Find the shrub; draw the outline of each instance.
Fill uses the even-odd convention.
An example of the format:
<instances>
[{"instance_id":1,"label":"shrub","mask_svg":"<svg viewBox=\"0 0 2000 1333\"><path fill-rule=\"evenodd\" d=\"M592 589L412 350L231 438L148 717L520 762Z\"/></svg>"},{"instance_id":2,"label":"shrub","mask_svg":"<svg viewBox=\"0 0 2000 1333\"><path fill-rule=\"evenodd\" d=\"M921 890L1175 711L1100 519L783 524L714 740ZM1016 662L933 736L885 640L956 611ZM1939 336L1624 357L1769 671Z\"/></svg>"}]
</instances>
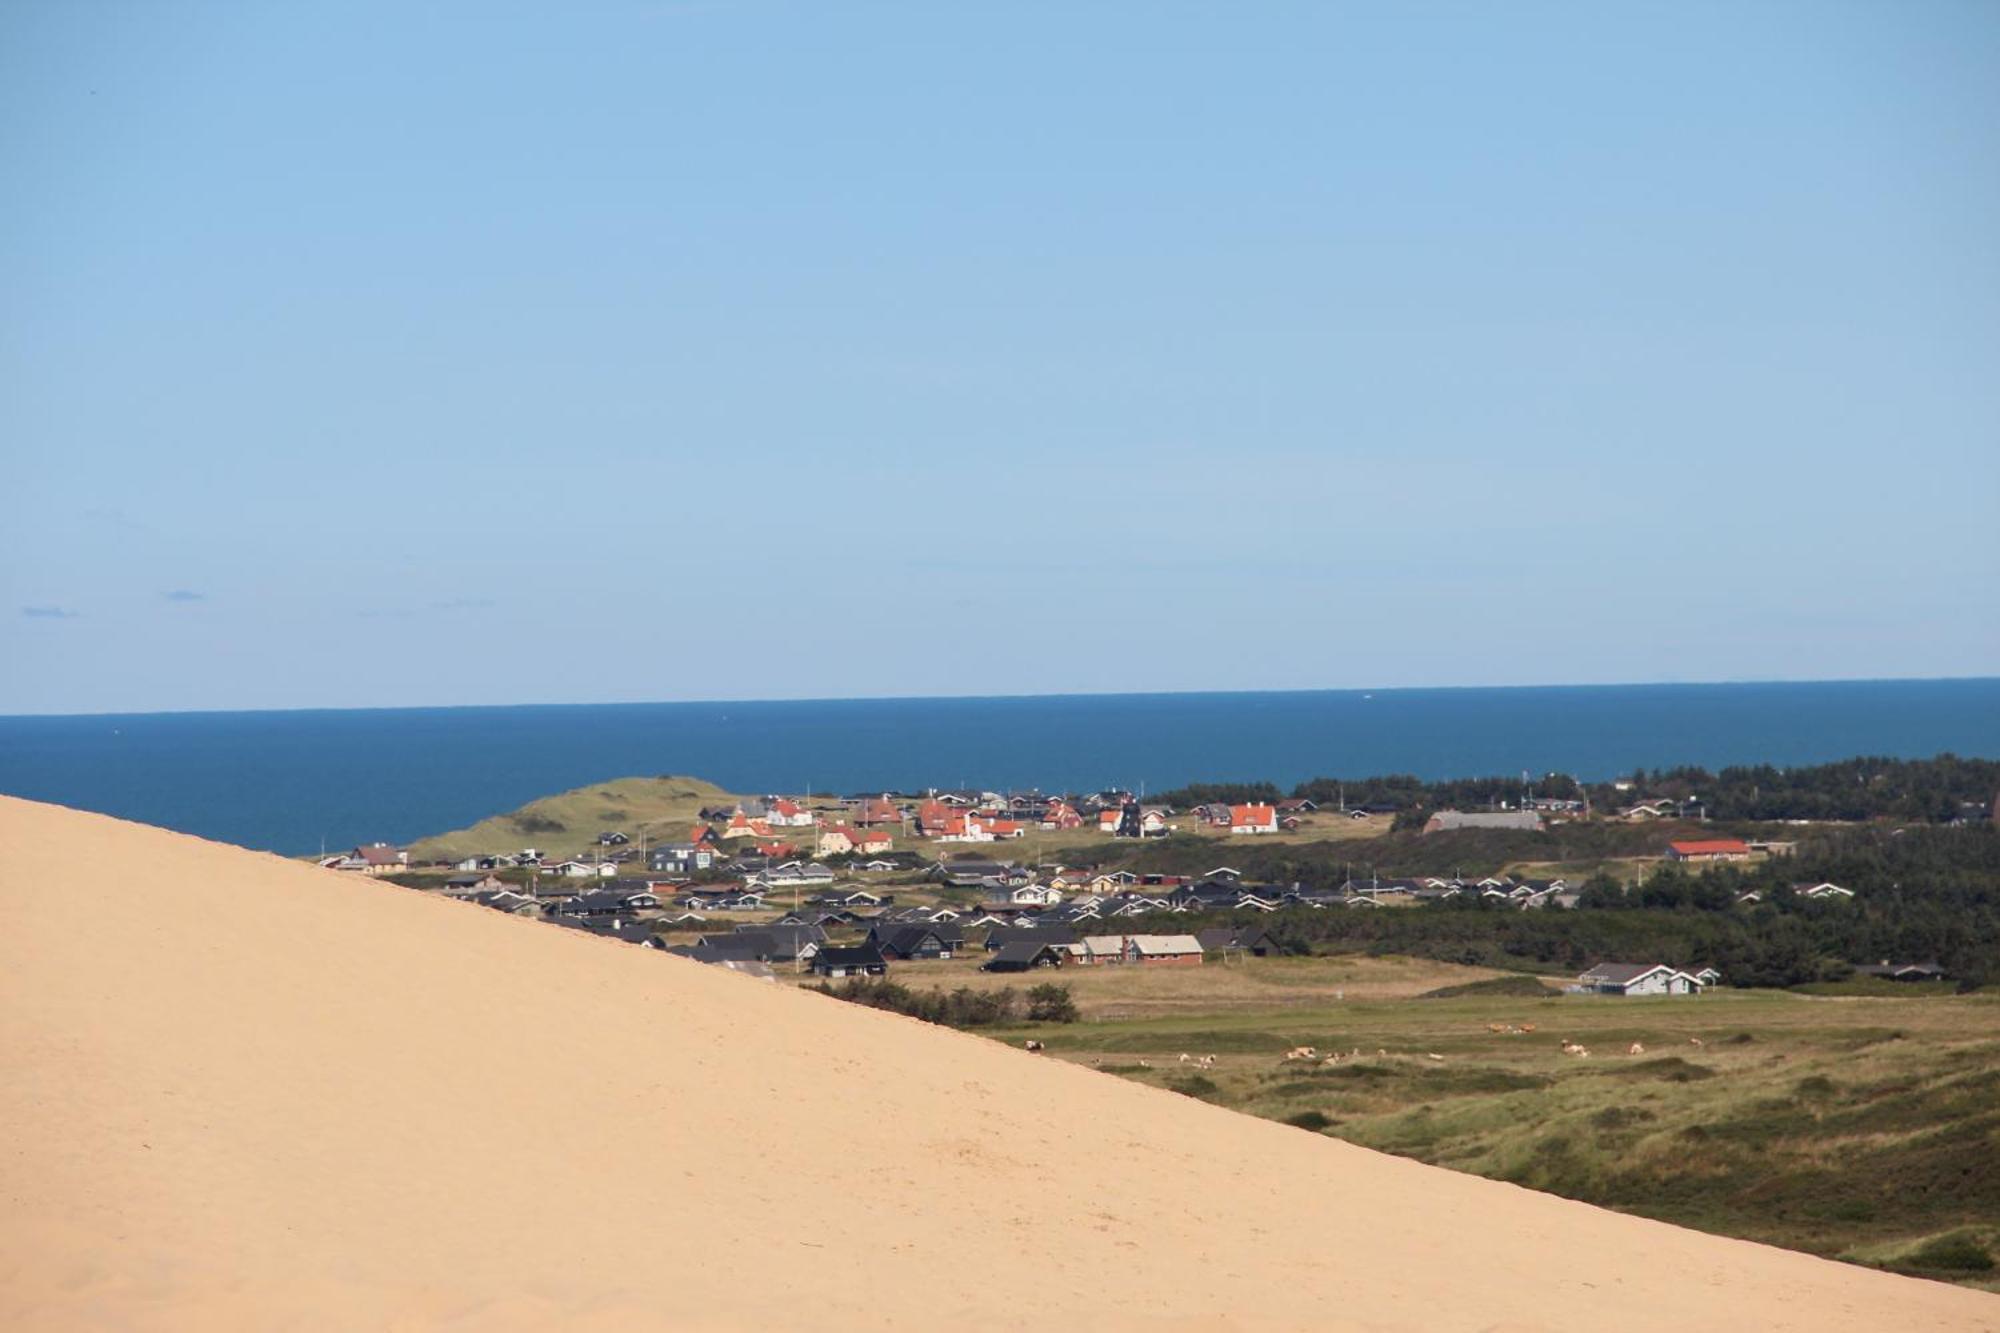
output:
<instances>
[{"instance_id":1,"label":"shrub","mask_svg":"<svg viewBox=\"0 0 2000 1333\"><path fill-rule=\"evenodd\" d=\"M1317 1110L1308 1110L1286 1118L1284 1123L1316 1133L1325 1131L1337 1123L1334 1119Z\"/></svg>"},{"instance_id":2,"label":"shrub","mask_svg":"<svg viewBox=\"0 0 2000 1333\"><path fill-rule=\"evenodd\" d=\"M1030 1021L1062 1023L1073 1023L1079 1018L1079 1012L1068 987L1060 984L1048 983L1032 987L1027 993L1027 1017Z\"/></svg>"},{"instance_id":3,"label":"shrub","mask_svg":"<svg viewBox=\"0 0 2000 1333\"><path fill-rule=\"evenodd\" d=\"M1994 1269L1995 1261L1990 1253L1969 1234L1961 1232L1935 1238L1909 1254L1901 1261L1904 1267L1962 1272L1984 1272Z\"/></svg>"}]
</instances>

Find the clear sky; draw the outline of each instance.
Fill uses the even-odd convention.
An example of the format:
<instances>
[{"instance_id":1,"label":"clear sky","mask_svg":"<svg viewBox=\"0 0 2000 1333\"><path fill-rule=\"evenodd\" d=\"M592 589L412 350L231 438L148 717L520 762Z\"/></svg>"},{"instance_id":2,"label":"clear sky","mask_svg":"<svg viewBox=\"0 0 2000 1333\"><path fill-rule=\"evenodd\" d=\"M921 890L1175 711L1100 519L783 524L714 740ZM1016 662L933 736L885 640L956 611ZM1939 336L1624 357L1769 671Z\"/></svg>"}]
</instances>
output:
<instances>
[{"instance_id":1,"label":"clear sky","mask_svg":"<svg viewBox=\"0 0 2000 1333\"><path fill-rule=\"evenodd\" d=\"M1992 3L1354 4L1133 3L117 4L5 2L0 33L0 712L2000 674L2000 6Z\"/></svg>"}]
</instances>

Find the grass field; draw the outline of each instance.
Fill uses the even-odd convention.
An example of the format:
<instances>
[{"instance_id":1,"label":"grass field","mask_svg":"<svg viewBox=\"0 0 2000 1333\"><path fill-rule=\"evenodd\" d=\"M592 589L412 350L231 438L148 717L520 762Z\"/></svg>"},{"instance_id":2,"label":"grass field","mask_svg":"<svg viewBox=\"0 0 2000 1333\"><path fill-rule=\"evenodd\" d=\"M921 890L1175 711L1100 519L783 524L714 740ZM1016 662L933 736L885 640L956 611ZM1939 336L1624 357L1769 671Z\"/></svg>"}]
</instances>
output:
<instances>
[{"instance_id":1,"label":"grass field","mask_svg":"<svg viewBox=\"0 0 2000 1333\"><path fill-rule=\"evenodd\" d=\"M1520 994L1533 980L1415 959L1247 959L1193 969L1078 968L997 978L976 972L977 959L895 967L895 979L911 986L1070 985L1084 1021L987 1031L1001 1041L1042 1040L1054 1057L1390 1152L1705 1230L2000 1291L2000 1271L1985 1266L2000 1249L2000 997L1926 994L1808 995L1778 991L1718 991L1695 998L1651 999ZM1341 1054L1337 1063L1284 1061L1284 1052L1299 1044ZM1586 1059L1561 1053L1566 1038L1590 1049ZM1180 1055L1215 1057L1207 1070L1180 1063ZM1470 985L1470 993L1426 999L1427 992Z\"/></svg>"},{"instance_id":2,"label":"grass field","mask_svg":"<svg viewBox=\"0 0 2000 1333\"><path fill-rule=\"evenodd\" d=\"M1351 1001L1410 998L1436 988L1499 977L1495 971L1421 959L1340 956L1221 960L1212 956L1202 967L1073 967L1054 972L995 974L978 970L988 955L976 948L970 953L948 961L895 964L894 980L914 988L967 986L982 990L1030 986L1053 980L1069 987L1086 1023L1190 1016L1196 1023L1221 1014L1262 1014L1293 1009L1318 1011Z\"/></svg>"},{"instance_id":3,"label":"grass field","mask_svg":"<svg viewBox=\"0 0 2000 1333\"><path fill-rule=\"evenodd\" d=\"M589 856L601 831L621 830L637 844L642 835L653 841L685 841L701 807L732 803L739 798L699 779L668 776L653 778L625 778L550 796L464 829L422 839L407 848L413 860L491 853L510 853L532 845L555 859Z\"/></svg>"}]
</instances>

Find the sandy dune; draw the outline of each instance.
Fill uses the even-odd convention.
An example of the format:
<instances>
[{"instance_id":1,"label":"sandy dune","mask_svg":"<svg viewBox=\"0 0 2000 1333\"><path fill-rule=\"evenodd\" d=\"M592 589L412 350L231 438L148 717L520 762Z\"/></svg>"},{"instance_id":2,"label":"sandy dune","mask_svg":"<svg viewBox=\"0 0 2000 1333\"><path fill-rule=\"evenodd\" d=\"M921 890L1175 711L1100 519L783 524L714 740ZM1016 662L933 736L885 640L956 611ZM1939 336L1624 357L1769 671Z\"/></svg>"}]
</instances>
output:
<instances>
[{"instance_id":1,"label":"sandy dune","mask_svg":"<svg viewBox=\"0 0 2000 1333\"><path fill-rule=\"evenodd\" d=\"M102 817L0 798L0 1130L0 1327L221 1329L1106 1326L1424 1330L1616 1327L1837 1330L2000 1329L2000 1298L1676 1229L1388 1157L960 1035L595 938ZM89 848L86 874L64 859Z\"/></svg>"}]
</instances>

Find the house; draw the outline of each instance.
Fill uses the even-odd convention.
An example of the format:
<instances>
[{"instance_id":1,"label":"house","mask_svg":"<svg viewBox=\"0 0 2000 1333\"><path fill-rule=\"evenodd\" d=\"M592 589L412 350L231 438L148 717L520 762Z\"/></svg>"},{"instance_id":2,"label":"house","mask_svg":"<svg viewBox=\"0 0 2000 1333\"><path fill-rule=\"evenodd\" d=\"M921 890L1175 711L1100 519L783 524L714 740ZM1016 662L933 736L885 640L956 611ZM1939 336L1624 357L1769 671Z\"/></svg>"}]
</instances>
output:
<instances>
[{"instance_id":1,"label":"house","mask_svg":"<svg viewBox=\"0 0 2000 1333\"><path fill-rule=\"evenodd\" d=\"M753 819L739 806L729 818L718 835L725 840L748 838L767 840L771 838L771 826L762 820Z\"/></svg>"},{"instance_id":2,"label":"house","mask_svg":"<svg viewBox=\"0 0 2000 1333\"><path fill-rule=\"evenodd\" d=\"M932 868L929 877L952 887L1004 889L1029 882L1033 876L1019 866L987 860L966 859L941 862Z\"/></svg>"},{"instance_id":3,"label":"house","mask_svg":"<svg viewBox=\"0 0 2000 1333\"><path fill-rule=\"evenodd\" d=\"M614 939L644 947L657 949L664 946L652 932L651 923L625 917L606 919L589 919L573 916L551 918L552 924L600 937Z\"/></svg>"},{"instance_id":4,"label":"house","mask_svg":"<svg viewBox=\"0 0 2000 1333\"><path fill-rule=\"evenodd\" d=\"M408 869L408 853L386 843L372 843L358 846L346 854L324 859L319 863L322 867L377 876Z\"/></svg>"},{"instance_id":5,"label":"house","mask_svg":"<svg viewBox=\"0 0 2000 1333\"><path fill-rule=\"evenodd\" d=\"M493 874L463 874L447 878L442 889L449 897L468 897L483 892L500 889L506 883Z\"/></svg>"},{"instance_id":6,"label":"house","mask_svg":"<svg viewBox=\"0 0 2000 1333\"><path fill-rule=\"evenodd\" d=\"M1204 952L1249 954L1260 957L1278 954L1281 950L1266 930L1257 926L1243 927L1218 927L1196 932L1196 937Z\"/></svg>"},{"instance_id":7,"label":"house","mask_svg":"<svg viewBox=\"0 0 2000 1333\"><path fill-rule=\"evenodd\" d=\"M648 869L654 873L667 874L689 874L710 869L715 863L716 853L713 847L689 842L652 847L648 853Z\"/></svg>"},{"instance_id":8,"label":"house","mask_svg":"<svg viewBox=\"0 0 2000 1333\"><path fill-rule=\"evenodd\" d=\"M1319 809L1318 804L1310 799L1300 798L1292 798L1277 802L1276 807L1281 815L1294 815L1314 813Z\"/></svg>"},{"instance_id":9,"label":"house","mask_svg":"<svg viewBox=\"0 0 2000 1333\"><path fill-rule=\"evenodd\" d=\"M786 797L767 797L764 802L763 818L765 823L774 827L811 827L815 822L815 817L802 805Z\"/></svg>"},{"instance_id":10,"label":"house","mask_svg":"<svg viewBox=\"0 0 2000 1333\"><path fill-rule=\"evenodd\" d=\"M1846 900L1855 897L1854 891L1830 882L1821 882L1814 884L1796 883L1791 886L1795 894L1801 897L1817 900Z\"/></svg>"},{"instance_id":11,"label":"house","mask_svg":"<svg viewBox=\"0 0 2000 1333\"><path fill-rule=\"evenodd\" d=\"M630 837L621 831L605 831L598 835L597 844L602 847L620 847L628 845L630 841Z\"/></svg>"},{"instance_id":12,"label":"house","mask_svg":"<svg viewBox=\"0 0 2000 1333\"><path fill-rule=\"evenodd\" d=\"M1719 839L1679 841L1670 843L1665 858L1670 861L1694 863L1749 860L1752 850L1741 839Z\"/></svg>"},{"instance_id":13,"label":"house","mask_svg":"<svg viewBox=\"0 0 2000 1333\"><path fill-rule=\"evenodd\" d=\"M1687 995L1700 993L1702 984L1695 976L1664 964L1601 963L1581 975L1576 989L1593 993L1627 996L1652 995Z\"/></svg>"},{"instance_id":14,"label":"house","mask_svg":"<svg viewBox=\"0 0 2000 1333\"><path fill-rule=\"evenodd\" d=\"M963 948L963 933L954 927L911 924L905 925L877 926L869 932L868 941L878 949L886 960L944 960L952 958L957 950Z\"/></svg>"},{"instance_id":15,"label":"house","mask_svg":"<svg viewBox=\"0 0 2000 1333\"><path fill-rule=\"evenodd\" d=\"M982 966L982 970L993 972L1023 972L1041 968L1063 966L1067 950L1051 942L1032 940L1019 940L1000 946Z\"/></svg>"},{"instance_id":16,"label":"house","mask_svg":"<svg viewBox=\"0 0 2000 1333\"><path fill-rule=\"evenodd\" d=\"M611 917L654 908L660 905L659 899L649 891L609 889L583 892L565 901L553 905L551 915L590 917Z\"/></svg>"},{"instance_id":17,"label":"house","mask_svg":"<svg viewBox=\"0 0 2000 1333\"><path fill-rule=\"evenodd\" d=\"M1117 965L1125 962L1125 937L1121 935L1091 935L1081 938L1073 955L1074 960L1085 965Z\"/></svg>"},{"instance_id":18,"label":"house","mask_svg":"<svg viewBox=\"0 0 2000 1333\"><path fill-rule=\"evenodd\" d=\"M1231 835L1276 833L1280 826L1276 807L1266 804L1244 804L1228 806L1228 828Z\"/></svg>"},{"instance_id":19,"label":"house","mask_svg":"<svg viewBox=\"0 0 2000 1333\"><path fill-rule=\"evenodd\" d=\"M463 858L453 863L452 869L462 872L488 872L501 868L503 861L511 864L512 858L506 858L490 855L475 855Z\"/></svg>"},{"instance_id":20,"label":"house","mask_svg":"<svg viewBox=\"0 0 2000 1333\"><path fill-rule=\"evenodd\" d=\"M1464 829L1499 829L1538 832L1544 827L1541 817L1536 811L1468 812L1447 810L1434 813L1425 824L1423 833L1427 834Z\"/></svg>"},{"instance_id":21,"label":"house","mask_svg":"<svg viewBox=\"0 0 2000 1333\"><path fill-rule=\"evenodd\" d=\"M997 952L1011 943L1036 942L1066 945L1075 943L1078 937L1073 929L1066 926L996 925L989 928L983 946L988 953Z\"/></svg>"},{"instance_id":22,"label":"house","mask_svg":"<svg viewBox=\"0 0 2000 1333\"><path fill-rule=\"evenodd\" d=\"M879 949L872 943L864 943L858 946L821 948L812 960L812 972L820 977L885 976L887 969L886 961Z\"/></svg>"},{"instance_id":23,"label":"house","mask_svg":"<svg viewBox=\"0 0 2000 1333\"><path fill-rule=\"evenodd\" d=\"M760 926L742 924L730 932L710 932L699 937L696 944L711 946L733 956L747 957L766 962L810 961L826 944L826 932L817 926L800 924L788 925L770 924Z\"/></svg>"},{"instance_id":24,"label":"house","mask_svg":"<svg viewBox=\"0 0 2000 1333\"><path fill-rule=\"evenodd\" d=\"M481 906L515 915L533 915L539 912L539 903L535 898L507 889L478 893L468 900Z\"/></svg>"},{"instance_id":25,"label":"house","mask_svg":"<svg viewBox=\"0 0 2000 1333\"><path fill-rule=\"evenodd\" d=\"M902 810L884 794L880 797L864 798L853 818L855 825L865 826L901 825L903 818Z\"/></svg>"},{"instance_id":26,"label":"house","mask_svg":"<svg viewBox=\"0 0 2000 1333\"><path fill-rule=\"evenodd\" d=\"M1204 960L1201 943L1193 934L1175 935L1136 935L1127 937L1125 944L1125 956L1128 963L1152 966L1201 965Z\"/></svg>"},{"instance_id":27,"label":"house","mask_svg":"<svg viewBox=\"0 0 2000 1333\"><path fill-rule=\"evenodd\" d=\"M1856 970L1862 975L1880 977L1888 980L1909 982L1941 980L1947 978L1944 969L1934 962L1908 963L1892 963L1884 959L1880 964L1860 967Z\"/></svg>"},{"instance_id":28,"label":"house","mask_svg":"<svg viewBox=\"0 0 2000 1333\"><path fill-rule=\"evenodd\" d=\"M1063 902L1063 894L1057 889L1048 885L1029 883L1011 888L1007 894L1007 900L1018 905L1053 907Z\"/></svg>"},{"instance_id":29,"label":"house","mask_svg":"<svg viewBox=\"0 0 2000 1333\"><path fill-rule=\"evenodd\" d=\"M1720 984L1724 975L1717 969L1711 966L1695 971L1692 975L1697 982L1704 988L1710 987Z\"/></svg>"}]
</instances>

